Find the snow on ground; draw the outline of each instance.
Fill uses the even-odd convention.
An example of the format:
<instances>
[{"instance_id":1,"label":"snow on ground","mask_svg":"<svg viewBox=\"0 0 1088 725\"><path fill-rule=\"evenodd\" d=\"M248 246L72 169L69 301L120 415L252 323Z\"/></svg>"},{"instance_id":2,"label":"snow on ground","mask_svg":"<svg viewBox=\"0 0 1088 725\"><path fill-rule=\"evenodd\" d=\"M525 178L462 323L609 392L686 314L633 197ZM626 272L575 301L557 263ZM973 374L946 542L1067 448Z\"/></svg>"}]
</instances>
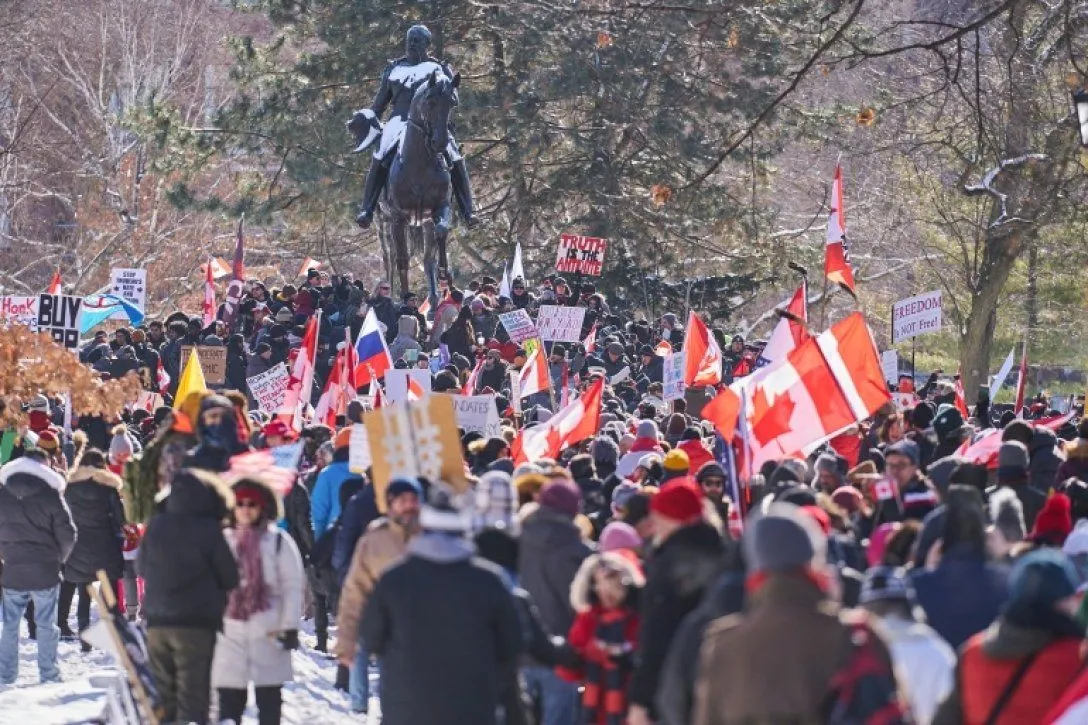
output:
<instances>
[{"instance_id":1,"label":"snow on ground","mask_svg":"<svg viewBox=\"0 0 1088 725\"><path fill-rule=\"evenodd\" d=\"M20 642L19 675L15 686L0 689L0 725L71 725L88 722L102 712L107 692L99 681L101 676L118 671L109 655L100 651L82 654L78 642L60 642L58 656L63 683L39 685L36 658L36 644L28 639L24 622ZM315 640L312 631L312 622L304 622L300 635L303 647L292 654L296 681L285 684L283 719L285 725L301 724L310 725L364 725L364 716L350 713L348 694L334 690L336 663L332 657L312 650ZM257 712L251 692L250 704L241 725L257 724ZM370 709L372 714L368 725L376 725L380 720L377 700L373 698ZM372 691L377 673L371 668Z\"/></svg>"}]
</instances>

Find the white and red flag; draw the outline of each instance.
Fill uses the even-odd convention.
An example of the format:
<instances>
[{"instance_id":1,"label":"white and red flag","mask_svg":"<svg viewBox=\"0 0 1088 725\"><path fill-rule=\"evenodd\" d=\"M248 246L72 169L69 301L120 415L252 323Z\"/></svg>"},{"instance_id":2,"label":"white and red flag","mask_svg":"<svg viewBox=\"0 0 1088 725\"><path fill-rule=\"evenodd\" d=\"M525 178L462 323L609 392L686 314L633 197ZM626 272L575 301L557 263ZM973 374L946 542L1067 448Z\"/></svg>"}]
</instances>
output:
<instances>
[{"instance_id":1,"label":"white and red flag","mask_svg":"<svg viewBox=\"0 0 1088 725\"><path fill-rule=\"evenodd\" d=\"M848 246L846 237L844 208L842 166L836 165L831 196L831 203L825 247L825 274L827 279L843 288L847 292L856 297L855 281L850 263Z\"/></svg>"},{"instance_id":2,"label":"white and red flag","mask_svg":"<svg viewBox=\"0 0 1088 725\"><path fill-rule=\"evenodd\" d=\"M302 344L293 363L284 402L277 416L298 431L302 431L304 411L309 404L313 383L319 326L321 314L319 310L308 322L305 329Z\"/></svg>"},{"instance_id":3,"label":"white and red flag","mask_svg":"<svg viewBox=\"0 0 1088 725\"><path fill-rule=\"evenodd\" d=\"M592 354L596 349L597 324L595 323L584 340L583 343L584 348L587 355Z\"/></svg>"},{"instance_id":4,"label":"white and red flag","mask_svg":"<svg viewBox=\"0 0 1088 725\"><path fill-rule=\"evenodd\" d=\"M551 388L550 374L547 360L542 346L538 345L530 356L519 374L520 388L520 397L524 398L537 393L543 392Z\"/></svg>"},{"instance_id":5,"label":"white and red flag","mask_svg":"<svg viewBox=\"0 0 1088 725\"><path fill-rule=\"evenodd\" d=\"M542 458L557 458L562 450L593 436L597 433L600 421L600 413L604 382L603 378L598 380L586 390L584 394L560 410L545 423L520 431L510 447L516 465L536 461Z\"/></svg>"},{"instance_id":6,"label":"white and red flag","mask_svg":"<svg viewBox=\"0 0 1088 725\"><path fill-rule=\"evenodd\" d=\"M474 396L477 383L485 361L485 358L480 358L473 370L467 379L461 391L461 395L466 396Z\"/></svg>"},{"instance_id":7,"label":"white and red flag","mask_svg":"<svg viewBox=\"0 0 1088 725\"><path fill-rule=\"evenodd\" d=\"M203 325L205 328L213 323L215 316L215 286L211 261L209 257L209 262L205 267L205 278L203 308Z\"/></svg>"},{"instance_id":8,"label":"white and red flag","mask_svg":"<svg viewBox=\"0 0 1088 725\"><path fill-rule=\"evenodd\" d=\"M747 470L754 471L765 461L806 454L822 443L870 416L890 399L872 336L860 313L854 313L817 337L807 340L756 382L740 387L740 411L739 430L744 438Z\"/></svg>"},{"instance_id":9,"label":"white and red flag","mask_svg":"<svg viewBox=\"0 0 1088 725\"><path fill-rule=\"evenodd\" d=\"M780 319L755 363L756 370L752 375L761 376L760 371L782 360L792 351L810 338L807 326L807 284L803 281L788 302L776 310Z\"/></svg>"},{"instance_id":10,"label":"white and red flag","mask_svg":"<svg viewBox=\"0 0 1088 725\"><path fill-rule=\"evenodd\" d=\"M346 414L347 406L356 397L355 372L357 365L356 351L350 340L350 330L345 330L345 344L340 347L320 398L314 412L314 419L334 429L337 415Z\"/></svg>"},{"instance_id":11,"label":"white and red flag","mask_svg":"<svg viewBox=\"0 0 1088 725\"><path fill-rule=\"evenodd\" d=\"M62 293L62 281L59 267L54 271L47 289L47 293L55 295Z\"/></svg>"},{"instance_id":12,"label":"white and red flag","mask_svg":"<svg viewBox=\"0 0 1088 725\"><path fill-rule=\"evenodd\" d=\"M722 382L722 350L706 325L692 310L689 315L683 346L684 362L684 382L686 387L715 386Z\"/></svg>"},{"instance_id":13,"label":"white and red flag","mask_svg":"<svg viewBox=\"0 0 1088 725\"><path fill-rule=\"evenodd\" d=\"M1027 380L1028 355L1027 342L1025 339L1023 348L1023 352L1019 371L1014 412L1017 417L1023 417Z\"/></svg>"}]
</instances>

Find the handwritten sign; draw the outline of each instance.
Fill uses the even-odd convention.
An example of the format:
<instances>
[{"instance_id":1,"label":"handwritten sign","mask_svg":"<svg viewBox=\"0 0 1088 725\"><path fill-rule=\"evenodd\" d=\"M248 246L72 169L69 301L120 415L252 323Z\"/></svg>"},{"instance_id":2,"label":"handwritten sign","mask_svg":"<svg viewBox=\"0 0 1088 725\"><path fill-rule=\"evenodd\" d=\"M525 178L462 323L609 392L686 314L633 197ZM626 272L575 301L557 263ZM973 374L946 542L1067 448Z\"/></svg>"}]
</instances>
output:
<instances>
[{"instance_id":1,"label":"handwritten sign","mask_svg":"<svg viewBox=\"0 0 1088 725\"><path fill-rule=\"evenodd\" d=\"M570 342L580 342L586 308L578 307L547 305L541 305L537 320L537 326L541 338L545 341Z\"/></svg>"},{"instance_id":2,"label":"handwritten sign","mask_svg":"<svg viewBox=\"0 0 1088 725\"><path fill-rule=\"evenodd\" d=\"M892 308L892 343L900 342L922 334L941 331L942 323L942 294L940 289L914 297L905 299L895 303Z\"/></svg>"},{"instance_id":3,"label":"handwritten sign","mask_svg":"<svg viewBox=\"0 0 1088 725\"><path fill-rule=\"evenodd\" d=\"M352 426L349 442L349 470L354 473L364 474L371 465L372 459L370 445L366 426L358 422Z\"/></svg>"},{"instance_id":4,"label":"handwritten sign","mask_svg":"<svg viewBox=\"0 0 1088 725\"><path fill-rule=\"evenodd\" d=\"M245 379L251 395L257 401L259 409L270 414L276 414L285 403L290 375L282 361L265 372ZM203 348L199 353L202 364L205 360ZM207 367L204 372L207 376Z\"/></svg>"},{"instance_id":5,"label":"handwritten sign","mask_svg":"<svg viewBox=\"0 0 1088 725\"><path fill-rule=\"evenodd\" d=\"M607 248L607 240L599 238L568 234L562 234L560 238L556 268L559 272L570 273L577 273L596 276L601 276L604 255Z\"/></svg>"},{"instance_id":6,"label":"handwritten sign","mask_svg":"<svg viewBox=\"0 0 1088 725\"><path fill-rule=\"evenodd\" d=\"M510 312L498 315L500 321L507 332L512 342L519 345L529 339L536 338L541 335L526 310L518 309Z\"/></svg>"},{"instance_id":7,"label":"handwritten sign","mask_svg":"<svg viewBox=\"0 0 1088 725\"><path fill-rule=\"evenodd\" d=\"M211 386L220 386L225 385L227 352L226 347L210 345L200 345L196 347L206 383ZM188 359L192 352L194 346L182 345L181 370L185 369Z\"/></svg>"},{"instance_id":8,"label":"handwritten sign","mask_svg":"<svg viewBox=\"0 0 1088 725\"><path fill-rule=\"evenodd\" d=\"M32 330L37 330L37 312L38 296L0 296L0 325L20 324L28 327Z\"/></svg>"},{"instance_id":9,"label":"handwritten sign","mask_svg":"<svg viewBox=\"0 0 1088 725\"><path fill-rule=\"evenodd\" d=\"M680 353L671 353L664 358L663 373L663 400L668 401L684 398L684 355Z\"/></svg>"},{"instance_id":10,"label":"handwritten sign","mask_svg":"<svg viewBox=\"0 0 1088 725\"><path fill-rule=\"evenodd\" d=\"M126 300L142 312L146 310L146 290L147 270L140 268L112 268L111 273L111 293ZM112 316L127 320L128 316L124 310L120 309Z\"/></svg>"},{"instance_id":11,"label":"handwritten sign","mask_svg":"<svg viewBox=\"0 0 1088 725\"><path fill-rule=\"evenodd\" d=\"M78 347L79 339L79 320L83 299L79 297L67 295L55 295L44 293L39 296L37 322L38 329L42 332L48 332L57 343L69 349L74 349Z\"/></svg>"},{"instance_id":12,"label":"handwritten sign","mask_svg":"<svg viewBox=\"0 0 1088 725\"><path fill-rule=\"evenodd\" d=\"M494 438L501 437L501 421L498 414L494 395L465 396L453 395L454 409L458 427L466 432L478 432L486 438Z\"/></svg>"},{"instance_id":13,"label":"handwritten sign","mask_svg":"<svg viewBox=\"0 0 1088 725\"><path fill-rule=\"evenodd\" d=\"M290 470L297 470L298 464L302 454L304 442L300 440L293 443L287 444L271 448L270 451L277 467Z\"/></svg>"},{"instance_id":14,"label":"handwritten sign","mask_svg":"<svg viewBox=\"0 0 1088 725\"><path fill-rule=\"evenodd\" d=\"M898 378L898 353L894 350L886 350L881 353L881 365L884 379L894 385Z\"/></svg>"}]
</instances>

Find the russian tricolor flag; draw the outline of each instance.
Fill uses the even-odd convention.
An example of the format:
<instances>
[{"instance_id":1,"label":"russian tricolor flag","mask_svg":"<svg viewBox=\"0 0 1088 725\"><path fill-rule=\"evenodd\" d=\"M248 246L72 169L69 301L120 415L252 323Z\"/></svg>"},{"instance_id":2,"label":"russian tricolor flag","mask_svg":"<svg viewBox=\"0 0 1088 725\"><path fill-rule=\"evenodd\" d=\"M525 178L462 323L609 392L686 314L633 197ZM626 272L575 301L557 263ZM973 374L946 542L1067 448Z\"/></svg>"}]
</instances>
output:
<instances>
[{"instance_id":1,"label":"russian tricolor flag","mask_svg":"<svg viewBox=\"0 0 1088 725\"><path fill-rule=\"evenodd\" d=\"M358 361L355 376L355 381L357 388L369 383L372 378L382 379L387 371L393 368L393 363L380 326L374 312L372 308L367 314L355 344Z\"/></svg>"}]
</instances>

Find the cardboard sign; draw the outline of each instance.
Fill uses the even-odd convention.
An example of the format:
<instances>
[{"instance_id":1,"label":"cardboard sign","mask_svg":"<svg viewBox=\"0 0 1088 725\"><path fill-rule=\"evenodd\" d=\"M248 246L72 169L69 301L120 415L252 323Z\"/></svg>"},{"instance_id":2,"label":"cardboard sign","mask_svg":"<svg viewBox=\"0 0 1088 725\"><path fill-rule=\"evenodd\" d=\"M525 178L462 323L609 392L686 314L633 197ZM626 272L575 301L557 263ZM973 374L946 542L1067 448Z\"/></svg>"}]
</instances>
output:
<instances>
[{"instance_id":1,"label":"cardboard sign","mask_svg":"<svg viewBox=\"0 0 1088 725\"><path fill-rule=\"evenodd\" d=\"M541 339L545 341L566 342L573 343L582 341L581 332L587 308L577 307L546 305L541 305L537 320L537 327Z\"/></svg>"},{"instance_id":2,"label":"cardboard sign","mask_svg":"<svg viewBox=\"0 0 1088 725\"><path fill-rule=\"evenodd\" d=\"M28 327L33 331L37 331L37 319L38 315L37 308L39 296L12 296L0 296L0 325L20 324Z\"/></svg>"},{"instance_id":3,"label":"cardboard sign","mask_svg":"<svg viewBox=\"0 0 1088 725\"><path fill-rule=\"evenodd\" d=\"M469 483L465 475L463 458L452 396L446 395L429 395L421 401L395 403L365 414L364 420L372 458L372 474L376 499L380 511L385 512L385 491L390 480L399 476L423 477L446 484L458 495L469 490Z\"/></svg>"},{"instance_id":4,"label":"cardboard sign","mask_svg":"<svg viewBox=\"0 0 1088 725\"><path fill-rule=\"evenodd\" d=\"M393 369L386 371L384 380L385 386L384 394L386 400L393 403L413 399L421 399L430 394L432 379L430 369ZM411 397L409 393L410 388L412 392Z\"/></svg>"},{"instance_id":5,"label":"cardboard sign","mask_svg":"<svg viewBox=\"0 0 1088 725\"><path fill-rule=\"evenodd\" d=\"M663 373L663 401L669 401L684 398L684 355L680 353L671 353L664 358Z\"/></svg>"},{"instance_id":6,"label":"cardboard sign","mask_svg":"<svg viewBox=\"0 0 1088 725\"><path fill-rule=\"evenodd\" d=\"M928 293L896 302L892 308L892 342L896 343L923 334L940 331L942 324L942 294L940 290Z\"/></svg>"},{"instance_id":7,"label":"cardboard sign","mask_svg":"<svg viewBox=\"0 0 1088 725\"><path fill-rule=\"evenodd\" d=\"M512 342L519 345L529 339L539 337L540 333L525 309L518 309L510 312L498 315L499 320L508 334Z\"/></svg>"},{"instance_id":8,"label":"cardboard sign","mask_svg":"<svg viewBox=\"0 0 1088 725\"><path fill-rule=\"evenodd\" d=\"M250 393L257 402L260 410L272 415L276 414L285 403L290 375L282 361L265 372L245 379ZM199 353L202 364L205 359L203 349Z\"/></svg>"},{"instance_id":9,"label":"cardboard sign","mask_svg":"<svg viewBox=\"0 0 1088 725\"><path fill-rule=\"evenodd\" d=\"M501 421L498 414L494 395L463 396L459 395L452 395L457 423L460 429L466 432L479 432L486 438L494 438L501 437Z\"/></svg>"},{"instance_id":10,"label":"cardboard sign","mask_svg":"<svg viewBox=\"0 0 1088 725\"><path fill-rule=\"evenodd\" d=\"M887 350L881 353L881 363L884 379L891 384L895 384L898 379L898 353L894 350Z\"/></svg>"},{"instance_id":11,"label":"cardboard sign","mask_svg":"<svg viewBox=\"0 0 1088 725\"><path fill-rule=\"evenodd\" d=\"M912 392L892 392L892 398L895 403L898 411L903 411L911 409L915 407L917 403L917 396Z\"/></svg>"},{"instance_id":12,"label":"cardboard sign","mask_svg":"<svg viewBox=\"0 0 1088 725\"><path fill-rule=\"evenodd\" d=\"M349 440L349 470L354 473L363 474L372 465L372 459L366 425L353 423Z\"/></svg>"},{"instance_id":13,"label":"cardboard sign","mask_svg":"<svg viewBox=\"0 0 1088 725\"><path fill-rule=\"evenodd\" d=\"M576 273L597 276L601 276L604 255L607 248L607 240L599 238L568 234L562 234L560 240L557 259L556 270L565 273Z\"/></svg>"},{"instance_id":14,"label":"cardboard sign","mask_svg":"<svg viewBox=\"0 0 1088 725\"><path fill-rule=\"evenodd\" d=\"M130 303L142 312L146 311L146 289L147 269L138 268L112 268L111 273L111 293L125 300ZM128 320L128 316L123 309L114 313L112 317Z\"/></svg>"},{"instance_id":15,"label":"cardboard sign","mask_svg":"<svg viewBox=\"0 0 1088 725\"><path fill-rule=\"evenodd\" d=\"M225 385L227 352L227 348L223 346L200 345L196 347L206 383L210 386L220 386ZM194 346L183 345L181 356L181 369L184 370Z\"/></svg>"},{"instance_id":16,"label":"cardboard sign","mask_svg":"<svg viewBox=\"0 0 1088 725\"><path fill-rule=\"evenodd\" d=\"M79 343L80 315L83 302L82 298L69 295L53 295L44 293L39 296L38 307L37 324L39 331L49 333L55 342L69 349L76 349Z\"/></svg>"},{"instance_id":17,"label":"cardboard sign","mask_svg":"<svg viewBox=\"0 0 1088 725\"><path fill-rule=\"evenodd\" d=\"M164 399L162 395L156 392L144 391L140 391L134 404L134 409L142 409L152 413L159 407L164 406Z\"/></svg>"}]
</instances>

